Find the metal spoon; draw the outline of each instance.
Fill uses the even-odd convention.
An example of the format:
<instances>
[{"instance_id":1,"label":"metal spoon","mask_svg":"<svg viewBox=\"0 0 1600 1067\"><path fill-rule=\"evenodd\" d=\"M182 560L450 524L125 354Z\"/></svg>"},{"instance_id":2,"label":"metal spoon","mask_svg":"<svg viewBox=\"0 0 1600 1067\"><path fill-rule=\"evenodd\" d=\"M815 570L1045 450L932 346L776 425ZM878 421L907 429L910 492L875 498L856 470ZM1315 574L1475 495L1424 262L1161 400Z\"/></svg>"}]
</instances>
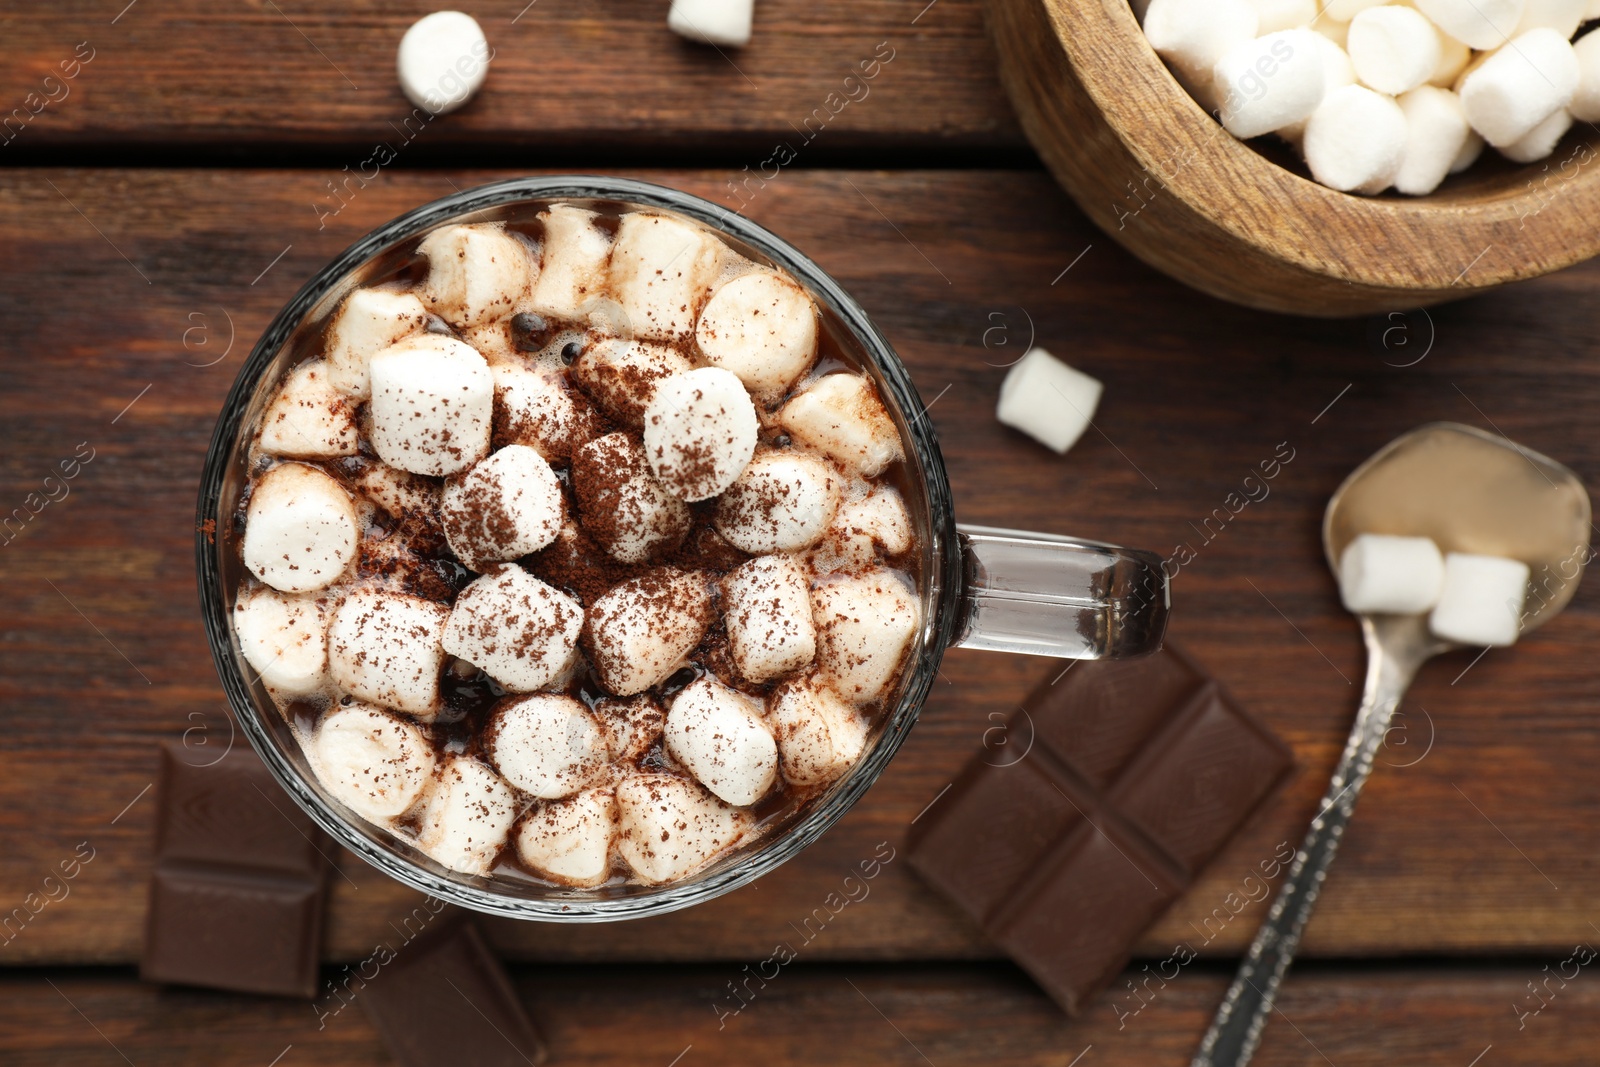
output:
<instances>
[{"instance_id":1,"label":"metal spoon","mask_svg":"<svg viewBox=\"0 0 1600 1067\"><path fill-rule=\"evenodd\" d=\"M1507 556L1529 562L1532 576L1519 631L1525 634L1552 617L1570 601L1590 555L1591 506L1578 476L1562 465L1504 439L1458 423L1427 424L1391 442L1353 472L1333 495L1324 517L1323 540L1329 564L1337 578L1340 557L1351 539L1364 532L1433 537L1442 550ZM1437 654L1463 647L1431 636L1424 616L1362 615L1360 621L1369 661L1362 703L1318 815L1312 823L1284 883L1199 1048L1191 1067L1242 1067L1251 1059L1355 806L1403 694L1423 662Z\"/></svg>"}]
</instances>

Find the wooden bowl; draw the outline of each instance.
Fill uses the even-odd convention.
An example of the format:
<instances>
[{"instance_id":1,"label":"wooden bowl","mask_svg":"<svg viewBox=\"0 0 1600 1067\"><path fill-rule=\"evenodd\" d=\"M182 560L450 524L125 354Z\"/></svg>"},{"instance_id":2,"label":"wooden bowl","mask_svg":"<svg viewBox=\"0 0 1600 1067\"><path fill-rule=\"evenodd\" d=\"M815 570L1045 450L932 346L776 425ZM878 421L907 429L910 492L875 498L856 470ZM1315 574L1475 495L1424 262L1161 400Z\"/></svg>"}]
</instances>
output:
<instances>
[{"instance_id":1,"label":"wooden bowl","mask_svg":"<svg viewBox=\"0 0 1600 1067\"><path fill-rule=\"evenodd\" d=\"M1127 0L986 0L989 27L1000 54L1002 79L1031 141L1057 179L1096 223L1143 261L1208 294L1256 308L1302 315L1334 317L1403 310L1469 295L1565 267L1600 253L1600 164L1595 127L1579 122L1549 159L1525 166L1509 165L1490 149L1469 169L1426 198L1364 197L1335 192L1296 172L1287 148L1280 163L1232 137L1178 84L1148 44Z\"/></svg>"}]
</instances>

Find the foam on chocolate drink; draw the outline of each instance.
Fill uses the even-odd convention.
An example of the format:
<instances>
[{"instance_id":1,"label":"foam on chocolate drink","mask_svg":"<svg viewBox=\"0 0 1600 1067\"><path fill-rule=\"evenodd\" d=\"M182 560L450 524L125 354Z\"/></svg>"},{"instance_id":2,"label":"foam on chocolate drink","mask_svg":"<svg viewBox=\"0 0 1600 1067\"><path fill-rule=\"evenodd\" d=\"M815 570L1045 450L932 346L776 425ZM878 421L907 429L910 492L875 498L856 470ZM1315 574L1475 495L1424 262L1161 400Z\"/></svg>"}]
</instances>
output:
<instances>
[{"instance_id":1,"label":"foam on chocolate drink","mask_svg":"<svg viewBox=\"0 0 1600 1067\"><path fill-rule=\"evenodd\" d=\"M305 750L307 766L335 805L460 875L588 889L678 881L786 827L858 763L895 701L921 626L920 499L900 431L846 333L787 272L751 259L696 221L660 210L617 212L611 204L549 203L491 222L440 226L392 256L326 313L261 400L246 495L228 533L244 567L233 616L241 653Z\"/></svg>"}]
</instances>

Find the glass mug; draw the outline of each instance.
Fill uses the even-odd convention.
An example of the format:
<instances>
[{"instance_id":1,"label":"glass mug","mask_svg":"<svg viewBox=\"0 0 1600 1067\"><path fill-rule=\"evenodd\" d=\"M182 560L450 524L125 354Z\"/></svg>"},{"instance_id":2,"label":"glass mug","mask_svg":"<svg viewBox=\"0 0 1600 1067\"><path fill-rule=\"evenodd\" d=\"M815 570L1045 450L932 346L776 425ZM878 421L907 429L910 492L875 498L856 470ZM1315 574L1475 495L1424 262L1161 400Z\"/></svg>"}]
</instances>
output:
<instances>
[{"instance_id":1,"label":"glass mug","mask_svg":"<svg viewBox=\"0 0 1600 1067\"><path fill-rule=\"evenodd\" d=\"M597 177L547 177L503 181L435 201L385 224L358 241L312 278L274 318L244 364L215 427L200 483L196 549L202 611L214 659L230 703L253 746L288 793L331 837L386 874L444 901L507 917L564 922L599 922L661 914L709 900L757 879L801 851L841 818L881 774L914 723L947 647L968 647L1076 659L1132 656L1159 649L1169 609L1168 584L1157 554L1050 535L957 525L947 475L934 430L904 365L858 304L812 261L769 231L696 196L638 181ZM919 539L921 625L903 664L897 695L887 701L859 761L820 795L760 822L747 842L683 880L653 886L630 884L577 889L503 877L493 879L453 872L360 818L324 793L291 731L258 680L252 684L230 620L243 569L234 541L251 437L276 385L290 366L315 352L321 326L351 290L403 266L420 236L443 224L529 217L550 201L574 202L612 211L651 207L676 212L706 225L746 258L785 270L813 294L825 329L829 329L875 382L907 445L905 500Z\"/></svg>"}]
</instances>

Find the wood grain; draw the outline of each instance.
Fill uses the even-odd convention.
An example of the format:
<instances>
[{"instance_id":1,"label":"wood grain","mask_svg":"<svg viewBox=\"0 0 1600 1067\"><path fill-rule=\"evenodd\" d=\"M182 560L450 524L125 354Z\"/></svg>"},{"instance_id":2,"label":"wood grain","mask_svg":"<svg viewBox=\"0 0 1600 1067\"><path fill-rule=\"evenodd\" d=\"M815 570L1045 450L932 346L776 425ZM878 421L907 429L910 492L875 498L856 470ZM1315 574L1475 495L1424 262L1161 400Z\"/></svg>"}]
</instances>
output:
<instances>
[{"instance_id":1,"label":"wood grain","mask_svg":"<svg viewBox=\"0 0 1600 1067\"><path fill-rule=\"evenodd\" d=\"M717 1005L733 1004L726 985L743 977L732 967L517 967L513 977L529 1013L548 1043L550 1064L578 1066L795 1064L1065 1067L1081 1056L1084 1067L1163 1067L1187 1064L1226 981L1216 971L1185 971L1162 987L1151 980L1142 1003L1125 985L1145 978L1141 970L1124 975L1122 1000L1109 995L1072 1022L1007 965L840 967L794 964L762 987L752 981L746 1005L737 1015L718 1013ZM1309 968L1290 977L1254 1063L1267 1067L1332 1063L1342 1067L1464 1067L1472 1063L1576 1064L1592 1062L1600 986L1585 969L1569 982L1550 977L1541 1012L1518 1019L1515 1006L1538 1008L1526 983L1543 983L1569 955L1488 967L1423 967L1400 973L1368 968ZM281 1054L283 1066L391 1064L360 1004L361 995L323 1023L309 1003L148 986L127 978L65 974L37 976L12 973L0 979L0 1055L13 1067L121 1062L262 1067Z\"/></svg>"},{"instance_id":2,"label":"wood grain","mask_svg":"<svg viewBox=\"0 0 1600 1067\"><path fill-rule=\"evenodd\" d=\"M1361 197L1332 191L1231 137L1173 78L1148 44L1126 0L987 0L990 25L1001 58L1000 73L1026 132L1049 168L1095 222L1142 259L1203 291L1254 307L1300 315L1343 316L1416 308L1556 270L1600 253L1600 233L1591 223L1600 207L1600 180L1594 127L1576 127L1547 161L1518 167L1488 157L1428 197Z\"/></svg>"},{"instance_id":3,"label":"wood grain","mask_svg":"<svg viewBox=\"0 0 1600 1067\"><path fill-rule=\"evenodd\" d=\"M750 47L726 52L686 41L667 31L665 0L500 0L471 7L496 52L487 86L467 108L429 123L413 141L397 128L413 112L396 83L395 54L406 27L437 5L359 0L330 7L301 0L252 0L218 7L203 0L136 0L113 21L121 5L89 0L22 0L0 14L9 60L0 76L0 115L20 106L40 113L0 134L5 151L54 146L158 145L211 150L233 145L337 146L355 171L379 141L401 146L407 158L475 144L524 157L556 150L706 152L721 149L746 153L753 172L782 139L806 156L852 146L1025 147L998 80L976 0L762 0ZM85 41L92 59L67 81L60 66ZM893 57L864 82L859 64Z\"/></svg>"},{"instance_id":4,"label":"wood grain","mask_svg":"<svg viewBox=\"0 0 1600 1067\"><path fill-rule=\"evenodd\" d=\"M1267 315L1212 301L1157 274L1102 237L1041 172L787 173L748 201L746 212L806 250L858 297L899 348L929 404L964 521L1069 532L1194 557L1175 578L1173 635L1295 748L1303 772L1139 947L1158 960L1186 940L1207 956L1228 956L1247 942L1260 906L1234 916L1227 899L1282 841L1299 841L1356 708L1362 665L1356 625L1340 610L1317 543L1322 503L1348 470L1399 431L1441 417L1495 427L1595 479L1600 464L1591 418L1600 390L1591 312L1600 264L1406 318L1337 324ZM401 210L503 174L446 172L385 173L319 229L313 208L326 172L11 170L0 176L0 322L0 518L44 490L44 479L86 441L95 458L0 551L0 729L0 915L20 905L82 840L97 851L62 901L48 905L0 949L4 962L130 963L138 956L150 855L157 740L187 736L199 761L225 744L230 730L193 600L192 515L198 470L215 413L243 355L278 306L337 249ZM1564 615L1512 650L1441 660L1425 669L1359 811L1304 944L1309 956L1559 951L1592 936L1600 889L1596 856L1600 592L1588 582ZM953 651L920 724L887 773L844 821L804 855L760 882L703 908L619 928L486 923L506 954L534 960L763 960L883 840L898 848L908 825L976 752L994 720L1059 663ZM805 961L992 957L976 931L896 860L805 949ZM1033 337L1107 383L1096 429L1060 458L995 423L991 413L1004 368ZM411 894L348 856L334 890L326 957L360 960L411 905ZM1264 500L1230 516L1223 501L1284 441L1294 454ZM724 172L643 175L732 205Z\"/></svg>"}]
</instances>

